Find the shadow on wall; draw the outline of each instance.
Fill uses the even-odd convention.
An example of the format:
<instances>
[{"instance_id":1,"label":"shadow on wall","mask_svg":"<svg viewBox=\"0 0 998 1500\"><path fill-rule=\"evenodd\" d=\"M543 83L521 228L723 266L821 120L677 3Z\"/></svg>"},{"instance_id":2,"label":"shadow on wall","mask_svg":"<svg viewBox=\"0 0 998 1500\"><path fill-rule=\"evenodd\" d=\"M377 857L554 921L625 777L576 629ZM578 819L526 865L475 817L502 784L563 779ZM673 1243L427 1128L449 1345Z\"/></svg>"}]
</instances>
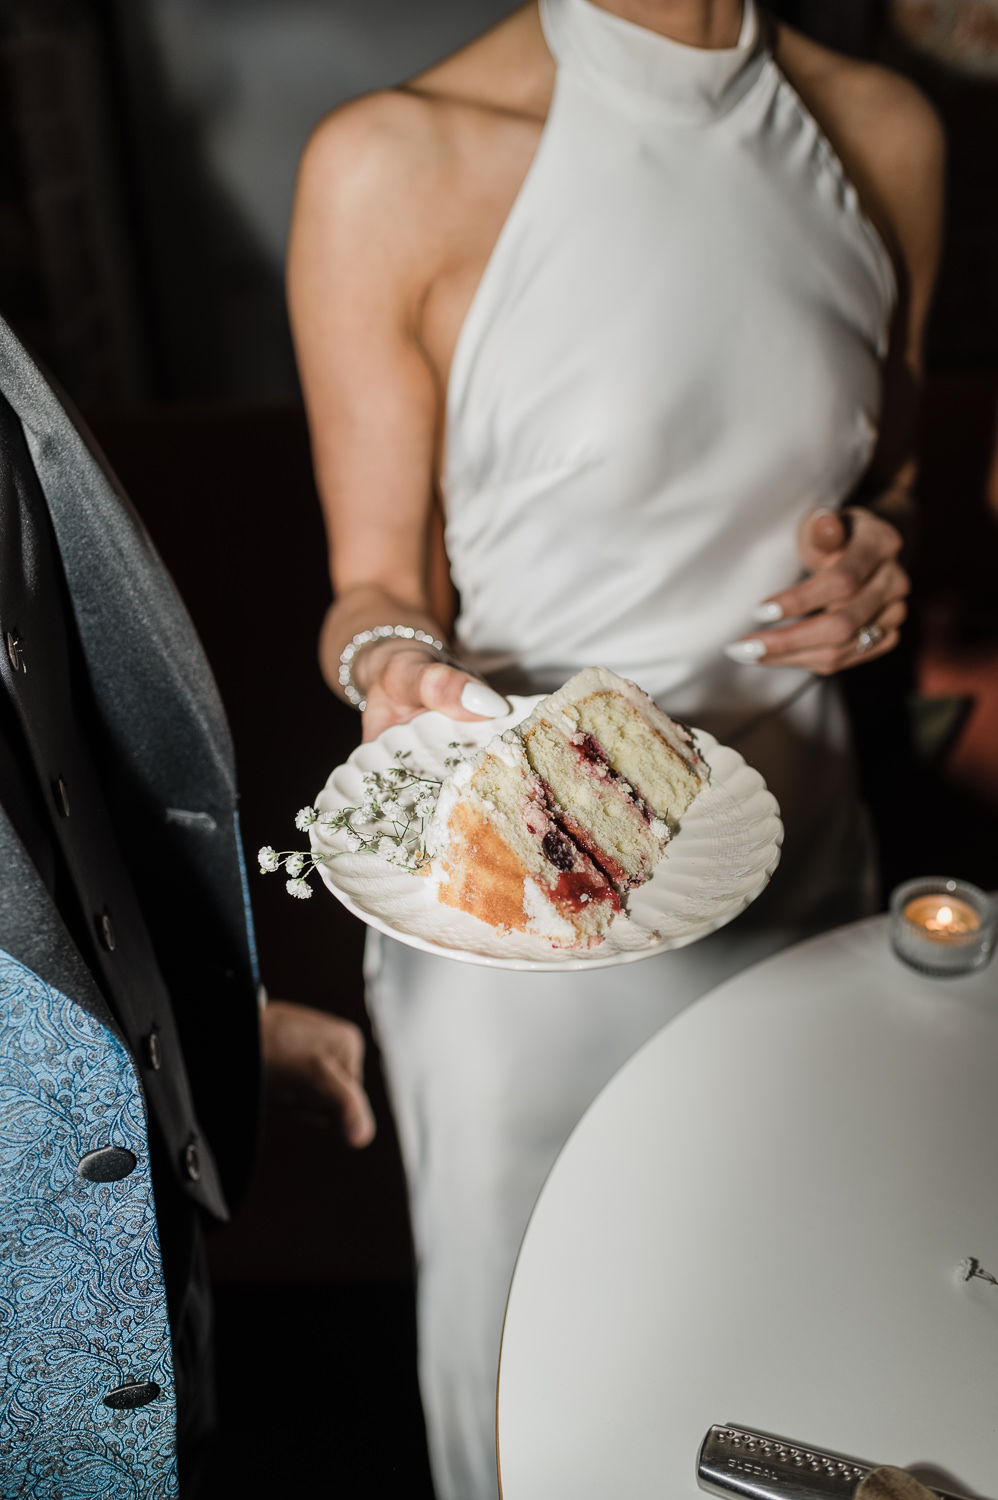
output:
<instances>
[{"instance_id":1,"label":"shadow on wall","mask_svg":"<svg viewBox=\"0 0 998 1500\"><path fill-rule=\"evenodd\" d=\"M115 63L123 138L130 142L127 166L133 223L145 267L147 312L153 314L154 365L159 396L190 398L266 399L296 396L297 384L284 307L283 261L297 162L313 125L331 108L352 96L405 78L479 33L514 8L510 0L283 0L234 0L208 5L202 0L109 0L106 31Z\"/></svg>"}]
</instances>

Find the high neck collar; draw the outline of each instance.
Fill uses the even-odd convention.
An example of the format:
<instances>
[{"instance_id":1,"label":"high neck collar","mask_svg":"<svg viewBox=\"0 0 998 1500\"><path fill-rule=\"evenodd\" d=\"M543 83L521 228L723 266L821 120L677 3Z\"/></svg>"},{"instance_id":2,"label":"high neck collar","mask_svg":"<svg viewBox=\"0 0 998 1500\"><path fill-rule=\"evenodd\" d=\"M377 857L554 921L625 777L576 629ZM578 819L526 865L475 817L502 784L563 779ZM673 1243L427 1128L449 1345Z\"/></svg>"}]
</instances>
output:
<instances>
[{"instance_id":1,"label":"high neck collar","mask_svg":"<svg viewBox=\"0 0 998 1500\"><path fill-rule=\"evenodd\" d=\"M656 32L623 19L586 0L539 0L541 20L547 43L559 67L584 74L591 84L629 106L691 124L706 124L729 111L750 88L764 61L760 23L754 0L744 0L742 26L735 48L709 49L680 44Z\"/></svg>"}]
</instances>

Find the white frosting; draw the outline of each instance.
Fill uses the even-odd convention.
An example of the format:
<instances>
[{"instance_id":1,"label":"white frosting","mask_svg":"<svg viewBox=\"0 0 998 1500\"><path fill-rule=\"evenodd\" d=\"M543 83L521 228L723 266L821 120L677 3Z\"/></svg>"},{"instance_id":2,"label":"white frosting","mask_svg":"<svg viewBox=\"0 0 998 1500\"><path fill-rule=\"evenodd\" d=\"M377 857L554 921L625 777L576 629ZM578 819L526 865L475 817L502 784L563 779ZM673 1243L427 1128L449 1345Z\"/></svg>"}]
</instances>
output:
<instances>
[{"instance_id":1,"label":"white frosting","mask_svg":"<svg viewBox=\"0 0 998 1500\"><path fill-rule=\"evenodd\" d=\"M501 735L492 740L480 755L491 754L511 768L522 767L529 772L521 742L516 730L507 730Z\"/></svg>"},{"instance_id":2,"label":"white frosting","mask_svg":"<svg viewBox=\"0 0 998 1500\"><path fill-rule=\"evenodd\" d=\"M470 781L477 758L473 761L461 761L444 782L438 797L435 811L426 829L424 843L427 852L432 858L441 852L446 842L447 825L451 814L462 793L462 789Z\"/></svg>"}]
</instances>

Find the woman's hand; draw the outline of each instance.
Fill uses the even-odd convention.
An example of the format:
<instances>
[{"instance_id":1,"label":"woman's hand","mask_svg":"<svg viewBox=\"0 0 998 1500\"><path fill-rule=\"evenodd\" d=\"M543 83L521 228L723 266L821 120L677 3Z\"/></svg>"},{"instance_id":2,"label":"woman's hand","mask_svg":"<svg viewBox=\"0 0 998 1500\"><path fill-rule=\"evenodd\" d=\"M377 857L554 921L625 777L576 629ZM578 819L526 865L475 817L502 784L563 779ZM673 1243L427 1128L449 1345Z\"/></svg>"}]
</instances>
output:
<instances>
[{"instance_id":1,"label":"woman's hand","mask_svg":"<svg viewBox=\"0 0 998 1500\"><path fill-rule=\"evenodd\" d=\"M441 661L437 653L417 645L386 641L367 647L357 656L354 681L367 700L363 718L363 740L369 741L394 724L406 723L424 711L434 710L457 721L470 722L509 714L510 707L505 699L471 674Z\"/></svg>"},{"instance_id":2,"label":"woman's hand","mask_svg":"<svg viewBox=\"0 0 998 1500\"><path fill-rule=\"evenodd\" d=\"M903 538L895 527L867 509L851 508L843 512L816 511L802 524L799 540L801 558L810 575L804 582L770 597L755 611L760 622L792 621L733 643L725 652L734 661L774 667L794 666L826 676L887 653L898 644L900 627L908 614L905 600L910 590L910 579L898 560Z\"/></svg>"}]
</instances>

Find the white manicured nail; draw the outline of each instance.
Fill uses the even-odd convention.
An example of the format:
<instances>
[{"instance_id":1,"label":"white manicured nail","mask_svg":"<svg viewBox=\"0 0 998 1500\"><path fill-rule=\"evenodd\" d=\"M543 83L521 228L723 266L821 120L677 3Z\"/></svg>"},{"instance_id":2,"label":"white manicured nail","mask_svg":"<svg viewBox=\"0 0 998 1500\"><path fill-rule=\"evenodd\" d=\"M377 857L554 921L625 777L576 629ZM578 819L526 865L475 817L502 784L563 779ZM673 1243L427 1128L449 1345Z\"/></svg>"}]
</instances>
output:
<instances>
[{"instance_id":1,"label":"white manicured nail","mask_svg":"<svg viewBox=\"0 0 998 1500\"><path fill-rule=\"evenodd\" d=\"M460 702L462 707L468 712L490 718L504 716L510 713L510 706L505 698L480 681L468 681L462 691Z\"/></svg>"},{"instance_id":2,"label":"white manicured nail","mask_svg":"<svg viewBox=\"0 0 998 1500\"><path fill-rule=\"evenodd\" d=\"M748 639L734 642L724 647L724 654L733 661L740 664L750 664L759 661L766 653L766 645L761 639Z\"/></svg>"},{"instance_id":3,"label":"white manicured nail","mask_svg":"<svg viewBox=\"0 0 998 1500\"><path fill-rule=\"evenodd\" d=\"M772 623L782 619L784 612L782 607L777 601L767 601L756 606L752 612L753 618L759 623Z\"/></svg>"}]
</instances>

